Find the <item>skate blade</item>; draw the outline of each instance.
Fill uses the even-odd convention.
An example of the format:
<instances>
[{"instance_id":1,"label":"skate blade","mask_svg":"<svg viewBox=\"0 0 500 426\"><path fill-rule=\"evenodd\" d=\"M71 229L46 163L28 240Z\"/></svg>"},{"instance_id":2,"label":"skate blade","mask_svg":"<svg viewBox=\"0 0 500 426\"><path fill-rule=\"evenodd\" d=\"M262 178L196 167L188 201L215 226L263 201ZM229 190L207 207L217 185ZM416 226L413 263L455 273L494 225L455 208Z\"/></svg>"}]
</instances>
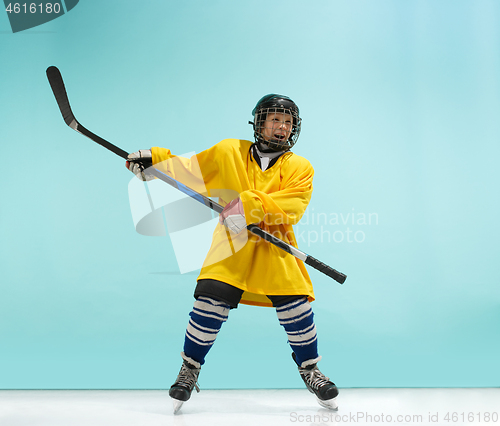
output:
<instances>
[{"instance_id":1,"label":"skate blade","mask_svg":"<svg viewBox=\"0 0 500 426\"><path fill-rule=\"evenodd\" d=\"M317 398L318 403L323 407L330 410L336 411L338 410L337 397L336 397L329 400L319 400L321 399Z\"/></svg>"},{"instance_id":2,"label":"skate blade","mask_svg":"<svg viewBox=\"0 0 500 426\"><path fill-rule=\"evenodd\" d=\"M182 401L172 398L173 406L173 413L175 414L179 411L182 406L184 402L185 401Z\"/></svg>"}]
</instances>

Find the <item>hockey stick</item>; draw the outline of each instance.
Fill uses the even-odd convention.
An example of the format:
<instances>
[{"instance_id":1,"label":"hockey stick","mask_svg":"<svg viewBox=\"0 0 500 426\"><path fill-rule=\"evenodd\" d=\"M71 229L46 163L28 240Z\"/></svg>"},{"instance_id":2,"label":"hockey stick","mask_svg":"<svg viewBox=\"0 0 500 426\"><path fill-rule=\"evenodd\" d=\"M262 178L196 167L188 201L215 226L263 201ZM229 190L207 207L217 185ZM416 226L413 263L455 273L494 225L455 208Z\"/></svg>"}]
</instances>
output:
<instances>
[{"instance_id":1,"label":"hockey stick","mask_svg":"<svg viewBox=\"0 0 500 426\"><path fill-rule=\"evenodd\" d=\"M62 76L58 68L51 66L46 71L48 79L60 110L65 121L68 126L116 154L126 160L128 159L128 153L120 148L93 133L81 125L76 119L70 107L69 101ZM347 278L345 274L339 272L327 265L263 230L258 225L252 224L246 227L249 231L297 258L340 283L343 284ZM222 206L157 169L153 167L149 167L146 172L165 182L220 214L224 210Z\"/></svg>"}]
</instances>

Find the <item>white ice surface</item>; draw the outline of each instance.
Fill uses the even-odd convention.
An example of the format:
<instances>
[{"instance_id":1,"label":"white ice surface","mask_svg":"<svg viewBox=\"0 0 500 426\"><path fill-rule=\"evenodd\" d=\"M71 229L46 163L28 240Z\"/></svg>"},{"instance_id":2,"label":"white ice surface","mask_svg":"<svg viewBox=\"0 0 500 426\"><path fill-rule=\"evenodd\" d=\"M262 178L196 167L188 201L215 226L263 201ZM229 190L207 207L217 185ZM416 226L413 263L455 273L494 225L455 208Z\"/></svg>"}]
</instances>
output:
<instances>
[{"instance_id":1,"label":"white ice surface","mask_svg":"<svg viewBox=\"0 0 500 426\"><path fill-rule=\"evenodd\" d=\"M63 390L59 391L41 390L24 390L0 391L0 426L6 426L157 426L197 426L254 425L259 426L302 425L315 426L352 424L359 425L473 425L500 426L500 418L495 423L491 418L492 411L500 414L500 388L476 389L386 389L342 389L338 399L340 409L335 412L321 408L310 393L305 390L203 390L185 403L175 416L172 412L172 403L167 391L143 390ZM486 413L490 413L490 422L485 421ZM449 421L444 420L449 412ZM453 412L457 416L453 422ZM397 416L403 416L399 422ZM392 421L387 421L390 415Z\"/></svg>"}]
</instances>

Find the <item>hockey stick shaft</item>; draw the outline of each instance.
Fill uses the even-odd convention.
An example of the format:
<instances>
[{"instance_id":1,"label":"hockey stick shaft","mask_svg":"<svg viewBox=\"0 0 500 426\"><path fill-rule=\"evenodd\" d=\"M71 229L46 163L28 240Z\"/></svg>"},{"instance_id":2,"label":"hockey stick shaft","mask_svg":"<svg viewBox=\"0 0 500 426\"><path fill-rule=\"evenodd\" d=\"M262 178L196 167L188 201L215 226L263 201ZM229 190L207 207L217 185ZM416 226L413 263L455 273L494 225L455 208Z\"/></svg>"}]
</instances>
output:
<instances>
[{"instance_id":1,"label":"hockey stick shaft","mask_svg":"<svg viewBox=\"0 0 500 426\"><path fill-rule=\"evenodd\" d=\"M115 145L98 136L81 125L76 119L70 107L69 101L62 76L60 72L57 68L52 66L47 69L47 76L53 92L64 120L68 126L116 154L127 161L128 153ZM268 233L255 224L246 226L249 231L286 252L298 258L319 271L332 278L341 284L347 279L346 275L341 273L285 242ZM223 207L209 198L199 193L157 169L153 167L149 167L146 171L161 180L210 208L219 214L223 211Z\"/></svg>"}]
</instances>

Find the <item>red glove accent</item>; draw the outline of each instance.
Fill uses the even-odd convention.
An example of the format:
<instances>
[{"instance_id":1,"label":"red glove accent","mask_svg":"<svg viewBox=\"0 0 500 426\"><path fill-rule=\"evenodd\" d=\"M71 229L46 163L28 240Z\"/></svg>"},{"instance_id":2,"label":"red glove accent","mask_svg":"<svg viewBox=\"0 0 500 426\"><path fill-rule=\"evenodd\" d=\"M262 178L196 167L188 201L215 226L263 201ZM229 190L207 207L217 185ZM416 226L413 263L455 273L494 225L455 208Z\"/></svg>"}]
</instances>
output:
<instances>
[{"instance_id":1,"label":"red glove accent","mask_svg":"<svg viewBox=\"0 0 500 426\"><path fill-rule=\"evenodd\" d=\"M238 214L244 217L244 211L242 203L240 199L241 198L236 198L226 205L221 213L219 217L219 223L223 224L224 221L228 216L233 215L238 215Z\"/></svg>"}]
</instances>

